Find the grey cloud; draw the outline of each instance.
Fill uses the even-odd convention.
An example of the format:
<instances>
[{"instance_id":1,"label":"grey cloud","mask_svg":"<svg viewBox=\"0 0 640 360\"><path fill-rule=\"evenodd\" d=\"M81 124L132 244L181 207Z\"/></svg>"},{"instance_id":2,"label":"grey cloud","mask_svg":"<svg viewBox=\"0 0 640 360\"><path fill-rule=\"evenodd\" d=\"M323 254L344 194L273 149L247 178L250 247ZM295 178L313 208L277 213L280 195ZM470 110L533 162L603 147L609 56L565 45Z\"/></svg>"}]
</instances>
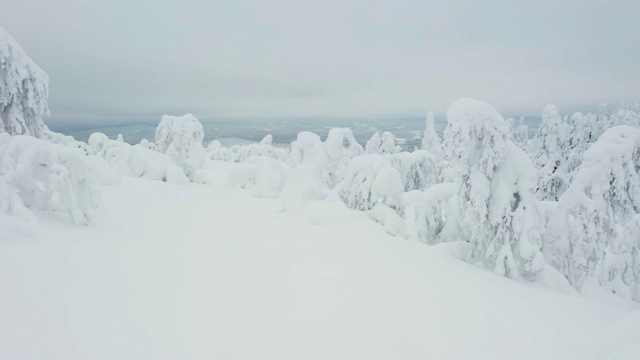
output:
<instances>
[{"instance_id":1,"label":"grey cloud","mask_svg":"<svg viewBox=\"0 0 640 360\"><path fill-rule=\"evenodd\" d=\"M505 113L537 114L546 103L555 103L563 112L591 108L602 102L639 101L640 24L637 20L640 1L479 1L291 0L183 1L3 0L0 22L50 76L52 120L126 119L135 114L160 114L164 112L190 111L200 116L363 116L379 114L424 115L429 108L441 113L458 97L473 97L489 102Z\"/></svg>"}]
</instances>

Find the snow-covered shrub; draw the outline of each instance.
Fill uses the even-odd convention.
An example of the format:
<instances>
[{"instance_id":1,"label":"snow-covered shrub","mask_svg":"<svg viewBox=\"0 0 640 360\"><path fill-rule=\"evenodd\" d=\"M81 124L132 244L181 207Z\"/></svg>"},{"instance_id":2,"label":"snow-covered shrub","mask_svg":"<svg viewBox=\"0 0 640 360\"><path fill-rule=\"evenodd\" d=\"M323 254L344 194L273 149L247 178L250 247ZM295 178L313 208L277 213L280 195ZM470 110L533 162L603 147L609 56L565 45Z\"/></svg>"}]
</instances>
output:
<instances>
[{"instance_id":1,"label":"snow-covered shrub","mask_svg":"<svg viewBox=\"0 0 640 360\"><path fill-rule=\"evenodd\" d=\"M325 142L321 141L319 136L310 132L302 132L298 134L297 140L292 143L289 162L292 167L289 177L283 191L283 196L288 207L296 206L310 199L324 199L334 187L344 179L349 161L356 156L360 155L365 151L356 141L350 129L346 128L331 128Z\"/></svg>"},{"instance_id":2,"label":"snow-covered shrub","mask_svg":"<svg viewBox=\"0 0 640 360\"><path fill-rule=\"evenodd\" d=\"M539 179L538 184L537 195L540 200L556 200L565 191L569 184L565 170L565 150L567 139L567 125L563 123L560 115L557 109L554 105L547 105L543 111L541 124L534 139L532 158L535 166L538 170L538 175Z\"/></svg>"},{"instance_id":3,"label":"snow-covered shrub","mask_svg":"<svg viewBox=\"0 0 640 360\"><path fill-rule=\"evenodd\" d=\"M43 117L50 115L47 103L49 76L31 60L21 47L4 29L0 26L0 133L4 132L13 135L28 135L36 137L43 137L48 130L43 121Z\"/></svg>"},{"instance_id":4,"label":"snow-covered shrub","mask_svg":"<svg viewBox=\"0 0 640 360\"><path fill-rule=\"evenodd\" d=\"M390 165L389 159L379 154L368 154L355 157L348 162L346 177L336 188L337 192L348 207L359 210L369 210L379 203L386 205L401 213L403 185L400 173Z\"/></svg>"},{"instance_id":5,"label":"snow-covered shrub","mask_svg":"<svg viewBox=\"0 0 640 360\"><path fill-rule=\"evenodd\" d=\"M429 111L427 115L426 122L426 128L423 136L422 143L422 149L427 151L434 155L439 159L443 158L441 140L435 129L435 117L433 112Z\"/></svg>"},{"instance_id":6,"label":"snow-covered shrub","mask_svg":"<svg viewBox=\"0 0 640 360\"><path fill-rule=\"evenodd\" d=\"M65 146L80 149L86 156L92 153L90 148L88 144L84 142L77 140L71 136L69 136L51 131L47 131L44 135L44 138L55 144L57 144Z\"/></svg>"},{"instance_id":7,"label":"snow-covered shrub","mask_svg":"<svg viewBox=\"0 0 640 360\"><path fill-rule=\"evenodd\" d=\"M45 211L69 214L74 223L86 225L93 223L98 212L102 206L102 201L97 180L91 172L84 159L85 155L80 151L31 137L18 135L6 139L6 135L0 143L0 180L14 189L21 200L27 207Z\"/></svg>"},{"instance_id":8,"label":"snow-covered shrub","mask_svg":"<svg viewBox=\"0 0 640 360\"><path fill-rule=\"evenodd\" d=\"M396 141L395 137L391 132L386 131L381 134L378 132L374 133L370 139L365 146L365 153L370 154L393 154L397 153L401 151L401 146L396 145Z\"/></svg>"},{"instance_id":9,"label":"snow-covered shrub","mask_svg":"<svg viewBox=\"0 0 640 360\"><path fill-rule=\"evenodd\" d=\"M332 128L329 132L327 138L324 143L324 151L319 158L320 164L318 164L322 171L320 175L323 182L331 189L342 180L346 174L347 165L351 159L364 153L362 146L358 144L349 128Z\"/></svg>"},{"instance_id":10,"label":"snow-covered shrub","mask_svg":"<svg viewBox=\"0 0 640 360\"><path fill-rule=\"evenodd\" d=\"M531 280L543 266L540 235L536 227L540 226L541 219L534 194L536 182L536 172L527 155L508 140L508 127L502 116L490 105L471 99L460 99L452 104L447 112L448 125L445 131L443 145L444 152L452 167L459 188L450 205L451 216L447 218L449 230L446 240L465 240L471 243L472 249L469 260L508 277L523 277Z\"/></svg>"},{"instance_id":11,"label":"snow-covered shrub","mask_svg":"<svg viewBox=\"0 0 640 360\"><path fill-rule=\"evenodd\" d=\"M268 157L259 156L246 159L243 163L255 166L255 173L240 186L249 189L252 195L258 197L262 197L275 198L281 193L286 183L291 168L285 162Z\"/></svg>"},{"instance_id":12,"label":"snow-covered shrub","mask_svg":"<svg viewBox=\"0 0 640 360\"><path fill-rule=\"evenodd\" d=\"M235 161L240 162L244 162L246 159L254 157L265 157L275 159L282 161L287 161L289 157L289 152L285 149L272 146L272 139L271 135L267 135L259 144L250 144L238 147L235 153Z\"/></svg>"},{"instance_id":13,"label":"snow-covered shrub","mask_svg":"<svg viewBox=\"0 0 640 360\"><path fill-rule=\"evenodd\" d=\"M321 139L317 134L306 131L298 133L296 141L292 142L289 160L290 166L295 166L302 164L309 163L317 158L323 151L323 144Z\"/></svg>"},{"instance_id":14,"label":"snow-covered shrub","mask_svg":"<svg viewBox=\"0 0 640 360\"><path fill-rule=\"evenodd\" d=\"M213 140L206 148L207 157L211 160L229 162L235 161L235 156L236 156L234 152L228 148L222 146L218 140Z\"/></svg>"},{"instance_id":15,"label":"snow-covered shrub","mask_svg":"<svg viewBox=\"0 0 640 360\"><path fill-rule=\"evenodd\" d=\"M402 152L395 154L389 156L390 165L400 173L403 184L404 191L423 190L434 184L441 182L440 169L440 164L437 156L426 150L417 150L412 152Z\"/></svg>"},{"instance_id":16,"label":"snow-covered shrub","mask_svg":"<svg viewBox=\"0 0 640 360\"><path fill-rule=\"evenodd\" d=\"M177 165L182 167L187 177L192 178L195 171L203 166L206 159L206 154L202 144L204 133L202 125L192 114L187 114L183 116L175 116L163 115L157 129L156 127L155 142L157 151L168 155L175 161Z\"/></svg>"},{"instance_id":17,"label":"snow-covered shrub","mask_svg":"<svg viewBox=\"0 0 640 360\"><path fill-rule=\"evenodd\" d=\"M105 134L99 133L94 133L90 137L88 142L92 153L99 157L104 159L107 163L118 171L121 175L146 178L168 182L182 184L188 183L189 179L185 175L182 169L176 165L172 158L167 155L153 151L141 144L133 145L109 139Z\"/></svg>"},{"instance_id":18,"label":"snow-covered shrub","mask_svg":"<svg viewBox=\"0 0 640 360\"><path fill-rule=\"evenodd\" d=\"M439 236L445 225L445 214L447 213L449 201L457 192L457 186L453 183L442 183L431 186L426 191L415 190L405 193L403 197L404 212L409 236L414 240L430 244L437 243Z\"/></svg>"},{"instance_id":19,"label":"snow-covered shrub","mask_svg":"<svg viewBox=\"0 0 640 360\"><path fill-rule=\"evenodd\" d=\"M640 129L628 126L617 126L606 131L595 144L588 149L570 187L560 198L557 210L549 223L547 235L548 239L547 260L560 270L575 287L580 288L587 284L601 286L627 298L640 302Z\"/></svg>"}]
</instances>

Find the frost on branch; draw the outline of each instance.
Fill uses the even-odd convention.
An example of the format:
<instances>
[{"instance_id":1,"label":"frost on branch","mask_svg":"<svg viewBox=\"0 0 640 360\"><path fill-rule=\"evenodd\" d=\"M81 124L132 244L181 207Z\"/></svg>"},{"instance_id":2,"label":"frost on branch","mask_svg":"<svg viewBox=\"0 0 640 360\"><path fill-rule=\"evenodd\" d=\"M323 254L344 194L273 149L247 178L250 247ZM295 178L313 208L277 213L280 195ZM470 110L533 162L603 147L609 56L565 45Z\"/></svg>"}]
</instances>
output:
<instances>
[{"instance_id":1,"label":"frost on branch","mask_svg":"<svg viewBox=\"0 0 640 360\"><path fill-rule=\"evenodd\" d=\"M16 41L0 26L0 133L6 132L11 135L27 135L40 138L44 136L48 130L43 121L43 117L50 115L47 103L49 76L31 60Z\"/></svg>"}]
</instances>

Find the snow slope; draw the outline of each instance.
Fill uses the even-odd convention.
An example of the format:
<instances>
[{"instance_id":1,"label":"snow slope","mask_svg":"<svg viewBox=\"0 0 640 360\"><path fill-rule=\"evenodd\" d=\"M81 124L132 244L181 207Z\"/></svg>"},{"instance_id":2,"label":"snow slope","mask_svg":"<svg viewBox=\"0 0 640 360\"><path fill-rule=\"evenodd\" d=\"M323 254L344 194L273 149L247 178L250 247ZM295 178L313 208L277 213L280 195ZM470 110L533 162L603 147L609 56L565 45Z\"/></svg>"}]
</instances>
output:
<instances>
[{"instance_id":1,"label":"snow slope","mask_svg":"<svg viewBox=\"0 0 640 360\"><path fill-rule=\"evenodd\" d=\"M297 212L284 212L281 200L253 198L244 190L197 185L180 185L125 177L122 184L105 187L105 218L94 227L76 226L37 212L39 224L30 237L9 239L0 237L0 359L450 359L638 359L640 332L639 312L590 301L579 295L559 293L510 280L450 257L446 248L393 238L365 215L331 201L310 202Z\"/></svg>"}]
</instances>

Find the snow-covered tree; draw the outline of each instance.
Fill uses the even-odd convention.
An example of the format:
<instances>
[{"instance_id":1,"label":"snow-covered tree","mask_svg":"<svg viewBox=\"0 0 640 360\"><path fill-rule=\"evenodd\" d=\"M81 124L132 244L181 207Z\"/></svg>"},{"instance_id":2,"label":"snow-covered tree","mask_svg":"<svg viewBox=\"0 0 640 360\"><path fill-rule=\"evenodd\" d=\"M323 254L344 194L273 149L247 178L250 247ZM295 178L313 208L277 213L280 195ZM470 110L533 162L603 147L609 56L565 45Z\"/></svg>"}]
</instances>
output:
<instances>
[{"instance_id":1,"label":"snow-covered tree","mask_svg":"<svg viewBox=\"0 0 640 360\"><path fill-rule=\"evenodd\" d=\"M377 130L367 142L365 146L365 153L368 154L380 154L380 150L382 143L382 141L379 130L378 132Z\"/></svg>"},{"instance_id":2,"label":"snow-covered tree","mask_svg":"<svg viewBox=\"0 0 640 360\"><path fill-rule=\"evenodd\" d=\"M524 118L520 118L519 125L515 131L513 135L513 140L514 144L524 151L528 151L529 136L528 132L529 132L528 124L527 126L524 122Z\"/></svg>"},{"instance_id":3,"label":"snow-covered tree","mask_svg":"<svg viewBox=\"0 0 640 360\"><path fill-rule=\"evenodd\" d=\"M16 41L0 26L0 133L5 132L11 135L27 135L41 138L49 131L43 122L43 118L49 115L48 102L48 88L49 78L47 74L31 60Z\"/></svg>"},{"instance_id":4,"label":"snow-covered tree","mask_svg":"<svg viewBox=\"0 0 640 360\"><path fill-rule=\"evenodd\" d=\"M422 149L428 151L434 155L439 159L443 158L441 140L435 129L435 117L433 112L429 111L427 115L426 122L426 127L425 131L423 135L422 144Z\"/></svg>"},{"instance_id":5,"label":"snow-covered tree","mask_svg":"<svg viewBox=\"0 0 640 360\"><path fill-rule=\"evenodd\" d=\"M640 187L640 129L628 126L617 126L606 131L595 144L588 149L570 187L560 198L557 210L550 222L547 233L547 260L560 270L575 287L580 288L587 284L601 286L630 299L640 301Z\"/></svg>"},{"instance_id":6,"label":"snow-covered tree","mask_svg":"<svg viewBox=\"0 0 640 360\"><path fill-rule=\"evenodd\" d=\"M381 133L379 132L374 133L370 139L365 146L365 153L370 154L393 154L397 153L401 151L401 147L396 144L396 137L391 133L387 131Z\"/></svg>"},{"instance_id":7,"label":"snow-covered tree","mask_svg":"<svg viewBox=\"0 0 640 360\"><path fill-rule=\"evenodd\" d=\"M571 182L572 174L578 167L581 164L583 156L586 151L598 138L601 134L597 121L597 115L590 113L586 115L579 112L572 114L570 120L569 131L567 135L567 141L565 145L565 166L569 181Z\"/></svg>"},{"instance_id":8,"label":"snow-covered tree","mask_svg":"<svg viewBox=\"0 0 640 360\"><path fill-rule=\"evenodd\" d=\"M192 114L187 114L183 116L175 116L163 115L157 128L155 136L156 149L160 152L169 155L177 164L183 168L186 175L190 178L192 178L196 170L202 167L206 159L206 155L202 143L204 137L204 133L202 125Z\"/></svg>"},{"instance_id":9,"label":"snow-covered tree","mask_svg":"<svg viewBox=\"0 0 640 360\"><path fill-rule=\"evenodd\" d=\"M471 99L460 99L452 104L447 112L448 125L444 132L443 150L453 169L454 178L459 187L450 206L452 214L448 217L448 229L443 240L465 240L471 243L472 249L469 260L508 277L534 278L543 265L539 228L541 221L534 192L537 179L535 169L525 153L508 140L508 127L502 116L490 105Z\"/></svg>"},{"instance_id":10,"label":"snow-covered tree","mask_svg":"<svg viewBox=\"0 0 640 360\"><path fill-rule=\"evenodd\" d=\"M564 167L564 155L567 139L567 129L566 125L562 120L557 108L553 105L548 105L543 109L542 122L536 134L534 141L534 149L532 156L534 164L538 170L538 175L539 179L537 193L539 199L544 200L556 200L565 191L568 186L568 181Z\"/></svg>"}]
</instances>

